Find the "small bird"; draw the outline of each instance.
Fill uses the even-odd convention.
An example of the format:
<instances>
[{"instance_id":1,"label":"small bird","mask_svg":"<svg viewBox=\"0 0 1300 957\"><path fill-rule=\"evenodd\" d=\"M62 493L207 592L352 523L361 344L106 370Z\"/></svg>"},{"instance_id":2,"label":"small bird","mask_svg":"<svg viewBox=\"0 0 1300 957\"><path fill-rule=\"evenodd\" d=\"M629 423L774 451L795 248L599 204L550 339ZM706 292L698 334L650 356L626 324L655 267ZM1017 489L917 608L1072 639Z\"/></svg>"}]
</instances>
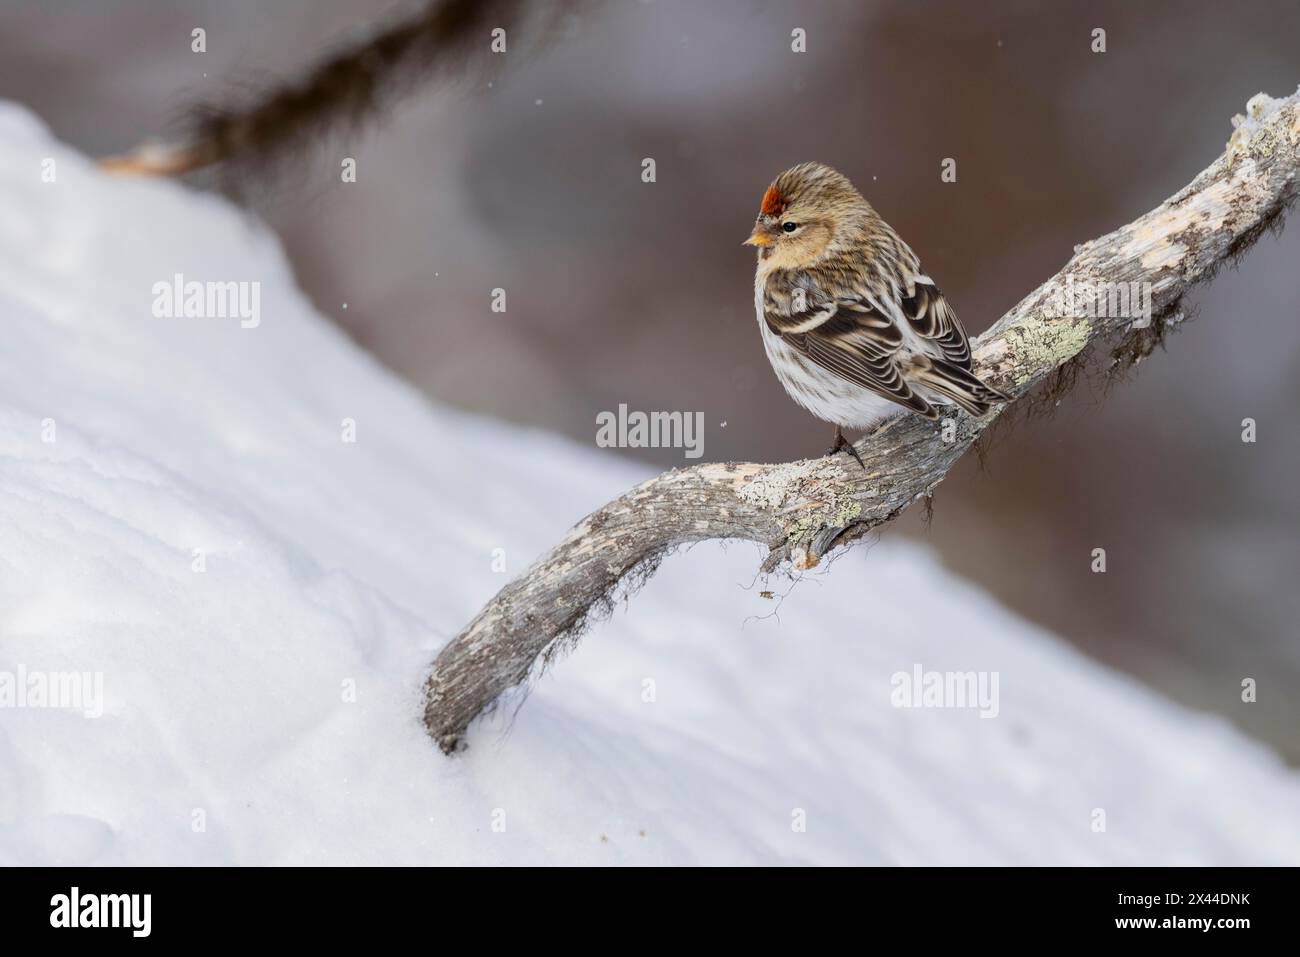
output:
<instances>
[{"instance_id":1,"label":"small bird","mask_svg":"<svg viewBox=\"0 0 1300 957\"><path fill-rule=\"evenodd\" d=\"M858 453L844 437L843 428L864 429L906 408L932 420L940 417L939 407L955 405L978 417L1007 396L972 375L969 340L956 315L931 278L921 270L918 258L841 172L811 161L782 172L765 191L754 229L744 244L759 247L755 284L756 312L767 356L788 394L805 409L836 426L834 444L827 455L846 449L861 463Z\"/></svg>"}]
</instances>

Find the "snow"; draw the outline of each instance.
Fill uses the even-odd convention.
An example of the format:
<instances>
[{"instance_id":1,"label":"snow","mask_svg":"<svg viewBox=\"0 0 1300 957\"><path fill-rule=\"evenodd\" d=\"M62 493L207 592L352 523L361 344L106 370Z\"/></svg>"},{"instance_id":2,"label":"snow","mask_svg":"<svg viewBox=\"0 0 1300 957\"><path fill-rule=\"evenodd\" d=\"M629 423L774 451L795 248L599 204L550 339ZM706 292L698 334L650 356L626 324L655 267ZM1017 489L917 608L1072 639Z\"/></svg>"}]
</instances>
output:
<instances>
[{"instance_id":1,"label":"snow","mask_svg":"<svg viewBox=\"0 0 1300 957\"><path fill-rule=\"evenodd\" d=\"M887 538L796 584L750 585L761 553L749 545L702 545L669 560L648 586L540 681L524 703L472 728L466 753L446 759L422 732L420 688L429 661L490 596L586 512L646 474L617 454L433 406L338 332L300 295L276 240L245 212L174 183L106 177L17 106L0 104L0 673L83 671L103 678L102 716L71 708L0 706L0 864L680 863L1151 864L1300 863L1300 780L1270 753L1218 720L1182 709L1089 661L948 573L925 547ZM154 316L152 287L178 274L203 281L260 282L260 322ZM925 670L997 672L998 711L892 707L891 675ZM55 183L41 181L44 159L54 159ZM343 442L344 419L354 420L356 442Z\"/></svg>"},{"instance_id":2,"label":"snow","mask_svg":"<svg viewBox=\"0 0 1300 957\"><path fill-rule=\"evenodd\" d=\"M1257 93L1247 101L1245 114L1236 114L1231 121L1234 131L1227 144L1227 149L1238 155L1247 151L1252 140L1265 129L1272 116L1289 101L1300 94L1300 86L1291 97L1275 98L1263 92Z\"/></svg>"}]
</instances>

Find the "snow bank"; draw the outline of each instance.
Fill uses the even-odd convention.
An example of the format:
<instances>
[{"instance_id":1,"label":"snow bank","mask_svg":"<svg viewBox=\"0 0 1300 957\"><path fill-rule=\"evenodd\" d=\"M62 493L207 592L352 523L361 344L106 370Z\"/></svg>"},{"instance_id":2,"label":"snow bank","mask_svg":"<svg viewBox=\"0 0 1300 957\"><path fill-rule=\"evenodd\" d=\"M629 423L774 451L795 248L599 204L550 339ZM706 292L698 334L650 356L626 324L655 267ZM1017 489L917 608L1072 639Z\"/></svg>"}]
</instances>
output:
<instances>
[{"instance_id":1,"label":"snow bank","mask_svg":"<svg viewBox=\"0 0 1300 957\"><path fill-rule=\"evenodd\" d=\"M514 575L581 515L643 474L609 453L435 408L343 337L299 294L275 239L224 201L170 183L106 178L17 107L0 106L0 676L86 672L103 681L99 708L0 707L0 863L1237 863L1300 863L1300 782L1267 752L1216 720L1188 712L1089 662L944 571L924 548L892 540L850 554L776 603L749 586L760 554L750 546L702 546L669 561L645 591L539 684L523 709L474 728L468 753L447 760L421 732L419 684L431 657L504 581L493 555ZM891 707L891 675L925 669L998 673L998 712ZM154 285L174 278L259 283L260 321L156 317ZM343 419L355 421L355 442L343 441Z\"/></svg>"}]
</instances>

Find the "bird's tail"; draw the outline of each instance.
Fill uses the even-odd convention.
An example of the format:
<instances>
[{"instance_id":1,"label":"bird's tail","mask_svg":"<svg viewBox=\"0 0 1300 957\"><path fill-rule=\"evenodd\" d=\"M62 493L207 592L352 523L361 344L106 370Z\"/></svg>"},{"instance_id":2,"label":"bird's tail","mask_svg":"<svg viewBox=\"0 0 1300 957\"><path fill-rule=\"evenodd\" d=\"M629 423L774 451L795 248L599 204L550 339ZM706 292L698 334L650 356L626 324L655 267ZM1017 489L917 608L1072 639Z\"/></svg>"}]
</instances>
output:
<instances>
[{"instance_id":1,"label":"bird's tail","mask_svg":"<svg viewBox=\"0 0 1300 957\"><path fill-rule=\"evenodd\" d=\"M943 359L926 356L918 358L918 364L912 375L913 380L938 396L949 400L974 416L983 416L994 403L1009 401L1010 397L985 383L965 368Z\"/></svg>"}]
</instances>

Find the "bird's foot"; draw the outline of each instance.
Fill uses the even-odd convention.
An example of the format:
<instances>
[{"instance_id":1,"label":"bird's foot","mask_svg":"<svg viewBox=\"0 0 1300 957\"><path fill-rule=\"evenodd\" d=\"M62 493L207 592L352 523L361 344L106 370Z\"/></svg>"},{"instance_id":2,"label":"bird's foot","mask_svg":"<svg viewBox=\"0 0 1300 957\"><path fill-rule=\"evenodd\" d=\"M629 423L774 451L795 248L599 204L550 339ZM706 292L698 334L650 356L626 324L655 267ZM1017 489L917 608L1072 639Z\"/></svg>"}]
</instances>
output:
<instances>
[{"instance_id":1,"label":"bird's foot","mask_svg":"<svg viewBox=\"0 0 1300 957\"><path fill-rule=\"evenodd\" d=\"M849 452L852 456L865 471L866 467L860 455L853 444L844 437L841 427L836 426L834 445L824 453L827 456L832 456L843 450Z\"/></svg>"}]
</instances>

